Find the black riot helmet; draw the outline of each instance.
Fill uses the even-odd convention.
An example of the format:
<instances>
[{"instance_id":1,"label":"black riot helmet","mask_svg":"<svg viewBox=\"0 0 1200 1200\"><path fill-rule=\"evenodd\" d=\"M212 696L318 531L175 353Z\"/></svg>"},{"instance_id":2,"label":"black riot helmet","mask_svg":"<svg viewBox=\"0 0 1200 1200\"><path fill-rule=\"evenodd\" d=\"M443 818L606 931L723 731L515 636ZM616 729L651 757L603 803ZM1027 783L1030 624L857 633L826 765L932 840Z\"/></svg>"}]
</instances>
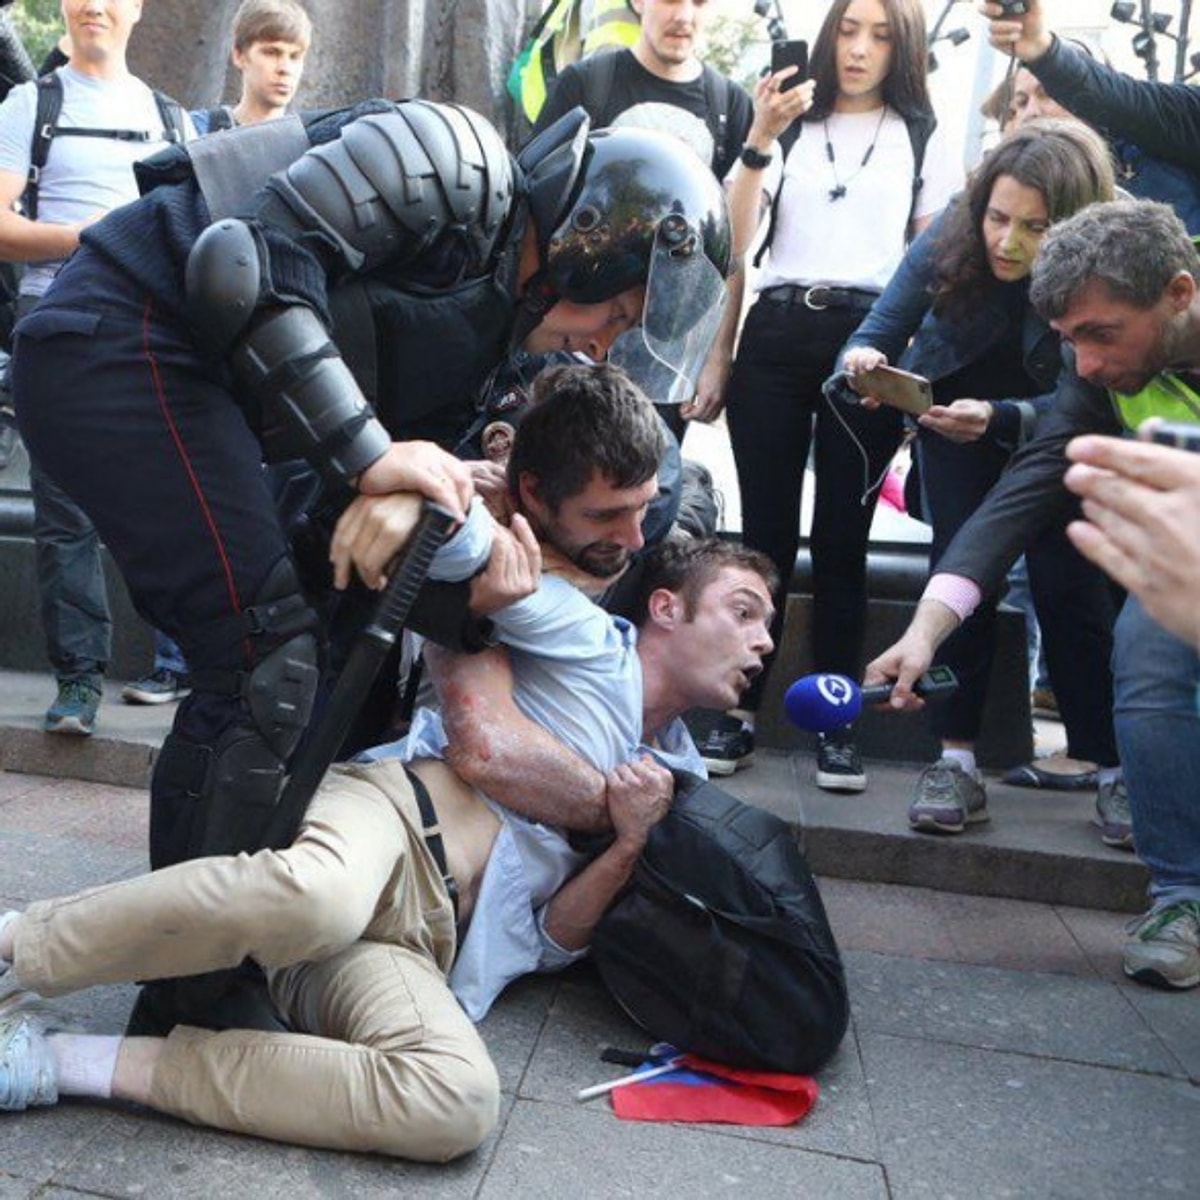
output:
<instances>
[{"instance_id":1,"label":"black riot helmet","mask_svg":"<svg viewBox=\"0 0 1200 1200\"><path fill-rule=\"evenodd\" d=\"M583 111L577 108L547 129L522 155L541 265L523 300L526 318L524 333L560 299L580 304L598 304L640 284L647 288L641 326L619 339L608 356L631 372L650 397L659 403L678 400L692 387L719 325L731 255L731 234L723 190L709 168L681 140L660 131L623 127L590 132Z\"/></svg>"}]
</instances>

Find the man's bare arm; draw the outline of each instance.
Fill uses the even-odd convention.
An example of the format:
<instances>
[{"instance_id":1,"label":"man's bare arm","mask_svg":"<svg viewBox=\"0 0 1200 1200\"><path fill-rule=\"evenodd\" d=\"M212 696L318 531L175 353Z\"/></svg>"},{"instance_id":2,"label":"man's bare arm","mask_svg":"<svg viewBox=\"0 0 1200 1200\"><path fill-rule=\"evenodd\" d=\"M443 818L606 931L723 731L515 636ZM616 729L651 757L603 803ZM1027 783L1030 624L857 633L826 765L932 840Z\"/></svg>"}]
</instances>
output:
<instances>
[{"instance_id":1,"label":"man's bare arm","mask_svg":"<svg viewBox=\"0 0 1200 1200\"><path fill-rule=\"evenodd\" d=\"M529 819L585 833L606 832L610 827L605 797L605 776L519 711L512 697L513 682L507 652L500 647L471 655L454 654L428 645L424 655L438 696L448 743L445 760L458 776L499 803Z\"/></svg>"},{"instance_id":2,"label":"man's bare arm","mask_svg":"<svg viewBox=\"0 0 1200 1200\"><path fill-rule=\"evenodd\" d=\"M54 224L31 220L13 211L12 205L23 194L26 184L24 177L12 171L0 171L0 259L17 262L52 261L68 257L78 246L79 234L85 223L76 225Z\"/></svg>"},{"instance_id":3,"label":"man's bare arm","mask_svg":"<svg viewBox=\"0 0 1200 1200\"><path fill-rule=\"evenodd\" d=\"M628 882L652 829L668 812L674 797L674 780L670 772L646 754L639 759L619 766L607 775L608 806L615 837L611 845L564 885L549 902L545 911L544 926L546 934L565 951L581 950L589 944L596 925L609 906Z\"/></svg>"}]
</instances>

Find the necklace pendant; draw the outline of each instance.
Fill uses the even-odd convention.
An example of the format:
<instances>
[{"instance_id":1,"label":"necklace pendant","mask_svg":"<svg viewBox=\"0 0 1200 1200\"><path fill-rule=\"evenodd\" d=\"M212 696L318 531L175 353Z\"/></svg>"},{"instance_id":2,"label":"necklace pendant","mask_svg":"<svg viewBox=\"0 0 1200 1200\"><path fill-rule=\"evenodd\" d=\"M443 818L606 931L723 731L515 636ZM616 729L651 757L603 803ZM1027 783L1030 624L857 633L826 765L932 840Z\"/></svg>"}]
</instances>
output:
<instances>
[{"instance_id":1,"label":"necklace pendant","mask_svg":"<svg viewBox=\"0 0 1200 1200\"><path fill-rule=\"evenodd\" d=\"M847 193L846 185L839 184L830 190L828 194L830 202L834 202L844 197Z\"/></svg>"}]
</instances>

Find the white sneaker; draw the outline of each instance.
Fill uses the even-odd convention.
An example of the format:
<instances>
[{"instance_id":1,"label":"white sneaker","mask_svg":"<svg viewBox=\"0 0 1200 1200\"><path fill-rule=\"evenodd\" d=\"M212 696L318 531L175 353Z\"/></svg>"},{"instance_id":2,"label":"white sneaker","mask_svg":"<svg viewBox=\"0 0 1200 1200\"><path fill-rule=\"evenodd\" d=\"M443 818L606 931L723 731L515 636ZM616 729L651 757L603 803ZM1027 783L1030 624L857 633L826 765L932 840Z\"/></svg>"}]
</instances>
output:
<instances>
[{"instance_id":1,"label":"white sneaker","mask_svg":"<svg viewBox=\"0 0 1200 1200\"><path fill-rule=\"evenodd\" d=\"M1200 900L1185 900L1150 912L1136 922L1131 931L1134 936L1124 946L1124 971L1129 977L1152 986L1180 989L1187 989L1200 985Z\"/></svg>"}]
</instances>

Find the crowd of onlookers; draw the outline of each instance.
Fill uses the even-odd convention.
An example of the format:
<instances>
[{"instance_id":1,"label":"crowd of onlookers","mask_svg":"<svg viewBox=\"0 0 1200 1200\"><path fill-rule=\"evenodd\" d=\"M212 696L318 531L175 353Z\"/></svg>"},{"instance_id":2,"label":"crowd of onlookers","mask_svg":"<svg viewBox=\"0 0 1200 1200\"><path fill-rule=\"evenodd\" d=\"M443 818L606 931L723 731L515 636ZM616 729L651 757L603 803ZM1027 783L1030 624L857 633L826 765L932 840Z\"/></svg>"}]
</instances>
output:
<instances>
[{"instance_id":1,"label":"crowd of onlookers","mask_svg":"<svg viewBox=\"0 0 1200 1200\"><path fill-rule=\"evenodd\" d=\"M812 463L812 661L816 670L893 684L892 708L920 708L913 686L934 662L954 669L957 695L928 713L941 753L918 777L906 817L918 834L956 835L991 818L975 751L1007 574L1023 555L1067 751L1008 773L1022 787L1095 791L1102 840L1139 853L1151 871L1151 906L1124 947L1124 971L1141 982L1184 990L1200 984L1200 683L1198 461L1185 450L1115 439L1134 432L1187 442L1200 417L1200 95L1185 85L1137 82L1046 27L1039 0L1015 15L985 3L993 43L1013 66L990 104L1003 134L964 178L929 98L926 20L920 0L833 0L806 63L765 72L751 95L700 61L707 0L629 0L640 21L626 47L581 60L562 73L516 163L482 117L426 102L371 102L301 122L286 121L312 31L295 0L244 0L233 30L240 101L186 115L129 73L124 56L141 0L66 0L62 64L0 106L0 257L22 263L13 390L29 451L43 614L58 690L45 730L86 736L94 728L110 647L98 547L103 536L158 636L154 669L125 698L182 704L151 786L151 876L0 916L0 969L41 994L152 974L125 1040L49 1032L40 1018L0 1016L0 1108L53 1102L58 1094L117 1095L204 1123L310 1144L446 1159L478 1144L497 1117L496 1073L472 1024L516 975L575 961L671 802L671 767L725 774L750 761L754 724L797 557L801 484ZM331 773L298 834L271 841L268 811L321 706L326 634L334 661L417 521L420 494L449 508L459 527L433 560L439 598L429 606L428 688L404 736ZM866 665L868 535L876 504L899 450L912 454L904 499L932 531L929 581L903 637ZM727 419L742 502L741 546L715 538L704 478L678 464L687 421ZM413 441L413 399L458 375L487 388L452 437ZM261 468L276 458L308 459L307 533L327 519L332 568L303 561L279 516L305 477ZM868 779L851 724L819 737L815 781L829 791L862 792ZM267 975L261 1010L212 991L173 983L250 958ZM132 164L154 149L160 186L138 200ZM228 176L276 164L251 197L228 197ZM261 125L254 144L222 130ZM431 374L418 348L443 352Z\"/></svg>"}]
</instances>

